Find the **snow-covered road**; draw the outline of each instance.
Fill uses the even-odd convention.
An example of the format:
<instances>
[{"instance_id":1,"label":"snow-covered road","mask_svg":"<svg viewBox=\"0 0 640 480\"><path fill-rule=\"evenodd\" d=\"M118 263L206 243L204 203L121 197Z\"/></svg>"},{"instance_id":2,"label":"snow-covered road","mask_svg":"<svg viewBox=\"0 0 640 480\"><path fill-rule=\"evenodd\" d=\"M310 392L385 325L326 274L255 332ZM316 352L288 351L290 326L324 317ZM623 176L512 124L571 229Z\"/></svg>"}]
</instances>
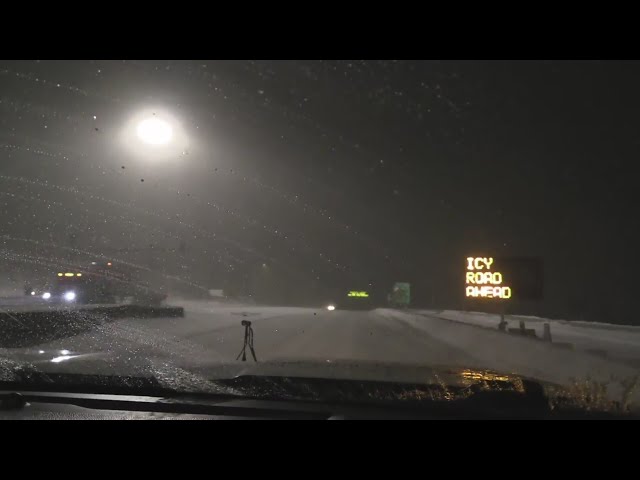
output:
<instances>
[{"instance_id":1,"label":"snow-covered road","mask_svg":"<svg viewBox=\"0 0 640 480\"><path fill-rule=\"evenodd\" d=\"M103 324L83 333L55 340L32 348L55 349L83 352L103 352L164 358L168 364L193 365L214 362L234 362L243 345L244 331L242 320L251 320L254 333L254 345L259 362L302 361L325 362L345 361L384 364L484 368L507 373L513 373L560 384L567 384L588 378L609 383L611 395L618 396L621 391L620 380L634 378L639 370L627 362L614 358L607 358L579 349L560 348L554 344L534 339L506 334L497 330L494 319L479 327L477 317L469 316L466 322L460 319L465 316L454 312L404 312L388 309L368 311L329 311L321 309L230 304L207 301L182 301L185 311L184 318L121 319ZM599 328L589 329L582 326L573 326L586 337L590 334L604 332L603 338L624 340L625 333ZM551 329L555 339L562 338L560 324Z\"/></svg>"}]
</instances>

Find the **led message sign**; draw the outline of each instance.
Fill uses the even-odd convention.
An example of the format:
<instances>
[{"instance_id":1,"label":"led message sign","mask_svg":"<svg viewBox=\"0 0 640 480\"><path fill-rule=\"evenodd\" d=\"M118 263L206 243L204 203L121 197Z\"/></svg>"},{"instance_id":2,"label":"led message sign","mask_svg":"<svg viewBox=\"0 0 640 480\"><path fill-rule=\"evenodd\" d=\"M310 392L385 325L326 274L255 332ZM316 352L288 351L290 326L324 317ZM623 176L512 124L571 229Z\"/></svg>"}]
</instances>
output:
<instances>
[{"instance_id":1,"label":"led message sign","mask_svg":"<svg viewBox=\"0 0 640 480\"><path fill-rule=\"evenodd\" d=\"M469 298L507 300L514 298L525 299L540 299L542 295L542 263L540 259L521 257L517 258L467 257L465 264L465 296Z\"/></svg>"}]
</instances>

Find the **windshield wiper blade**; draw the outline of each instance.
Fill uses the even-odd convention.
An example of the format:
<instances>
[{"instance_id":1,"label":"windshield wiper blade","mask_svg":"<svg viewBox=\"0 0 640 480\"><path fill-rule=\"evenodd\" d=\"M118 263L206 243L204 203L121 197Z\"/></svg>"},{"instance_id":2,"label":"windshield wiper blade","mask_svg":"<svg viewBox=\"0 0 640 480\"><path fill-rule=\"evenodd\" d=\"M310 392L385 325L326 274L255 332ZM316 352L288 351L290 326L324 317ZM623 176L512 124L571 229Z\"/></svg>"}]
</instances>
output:
<instances>
[{"instance_id":1,"label":"windshield wiper blade","mask_svg":"<svg viewBox=\"0 0 640 480\"><path fill-rule=\"evenodd\" d=\"M183 389L166 386L153 376L133 376L66 373L46 373L35 370L16 369L12 379L7 381L0 381L0 390L7 391L62 393L96 395L114 395L148 397L153 397L179 401L185 401L201 399L212 400L239 399L249 398L238 393L227 387L208 381L199 390Z\"/></svg>"},{"instance_id":2,"label":"windshield wiper blade","mask_svg":"<svg viewBox=\"0 0 640 480\"><path fill-rule=\"evenodd\" d=\"M194 397L190 395L176 395L168 398L164 396L158 397L154 396L144 397L137 393L130 392L125 395L114 395L78 393L77 394L42 392L22 392L19 397L13 400L18 404L18 398L23 398L24 402L65 404L94 409L176 414L255 418L282 419L299 419L303 420L328 419L332 413L325 409L305 410L272 408L264 401L261 406L253 404L226 404L230 401L238 401L239 397L233 397L210 395Z\"/></svg>"}]
</instances>

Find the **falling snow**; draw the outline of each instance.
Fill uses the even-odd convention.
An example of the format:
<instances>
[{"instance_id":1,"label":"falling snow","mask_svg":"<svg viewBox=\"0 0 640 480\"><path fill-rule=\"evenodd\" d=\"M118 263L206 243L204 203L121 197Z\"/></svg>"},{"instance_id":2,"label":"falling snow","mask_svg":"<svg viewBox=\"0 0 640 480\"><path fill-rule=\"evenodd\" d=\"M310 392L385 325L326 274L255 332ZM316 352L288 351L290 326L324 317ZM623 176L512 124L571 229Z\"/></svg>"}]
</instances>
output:
<instances>
[{"instance_id":1,"label":"falling snow","mask_svg":"<svg viewBox=\"0 0 640 480\"><path fill-rule=\"evenodd\" d=\"M528 205L516 186L508 200L497 196L498 187L487 192L484 201L459 201L457 194L496 181L488 173L501 153L522 134L528 121L514 105L531 93L515 88L508 101L494 85L505 77L483 72L481 68L457 62L351 61L146 62L142 61L79 63L74 67L52 68L45 62L4 62L0 69L0 153L5 159L0 170L0 198L3 211L3 259L18 273L79 263L103 254L205 290L217 281L241 286L240 278L255 276L252 268L265 262L301 292L318 282L330 287L337 283L364 282L372 276L384 283L419 274L416 257L427 264L460 238L473 237L488 243L494 233L502 249L525 249L504 225L509 220L524 238L544 241L544 232L516 218L546 218L544 208ZM126 120L145 104L160 118L162 110L175 119L175 135L187 138L171 158L158 159L157 150L140 148L135 155L123 148ZM527 147L511 151L495 169L508 170L517 154L543 157L549 152L525 143ZM513 183L520 186L523 178L541 190L546 186L529 166L521 166ZM556 196L561 199L579 193L576 181ZM493 225L493 230L461 221L467 217ZM570 235L559 225L557 236ZM485 141L488 131L501 133Z\"/></svg>"}]
</instances>

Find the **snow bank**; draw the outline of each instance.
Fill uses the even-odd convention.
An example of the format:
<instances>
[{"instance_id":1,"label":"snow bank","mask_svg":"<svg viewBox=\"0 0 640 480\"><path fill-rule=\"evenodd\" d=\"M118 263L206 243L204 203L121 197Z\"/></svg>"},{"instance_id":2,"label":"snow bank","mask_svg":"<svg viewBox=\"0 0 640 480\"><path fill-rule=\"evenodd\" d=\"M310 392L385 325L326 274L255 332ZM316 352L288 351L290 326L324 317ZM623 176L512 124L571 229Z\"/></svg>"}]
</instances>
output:
<instances>
[{"instance_id":1,"label":"snow bank","mask_svg":"<svg viewBox=\"0 0 640 480\"><path fill-rule=\"evenodd\" d=\"M572 385L576 381L582 381L589 379L608 384L608 395L613 399L620 399L624 390L622 383L638 375L638 370L632 366L609 358L605 358L582 351L560 348L549 343L530 338L507 334L497 329L498 317L494 315L460 312L440 312L436 315L425 311L411 313L386 309L378 309L376 314L399 321L455 348L463 350L475 359L475 363L472 367L481 367L507 373L512 373L566 386ZM640 402L640 392L635 392L633 399L634 403ZM474 328L470 325L486 327L490 326L493 328ZM584 331L584 327L575 327L579 331ZM532 321L527 327L534 328ZM550 328L554 335L554 325Z\"/></svg>"},{"instance_id":2,"label":"snow bank","mask_svg":"<svg viewBox=\"0 0 640 480\"><path fill-rule=\"evenodd\" d=\"M518 328L520 321L524 321L526 328L535 330L537 337L542 338L545 323L550 323L552 342L569 344L573 349L607 356L612 359L620 360L635 366L640 366L640 327L578 321L552 320L538 317L528 316L506 315L505 320L508 324L508 328ZM414 313L421 314L487 328L497 329L500 319L498 315L478 312L440 311L421 310Z\"/></svg>"}]
</instances>

